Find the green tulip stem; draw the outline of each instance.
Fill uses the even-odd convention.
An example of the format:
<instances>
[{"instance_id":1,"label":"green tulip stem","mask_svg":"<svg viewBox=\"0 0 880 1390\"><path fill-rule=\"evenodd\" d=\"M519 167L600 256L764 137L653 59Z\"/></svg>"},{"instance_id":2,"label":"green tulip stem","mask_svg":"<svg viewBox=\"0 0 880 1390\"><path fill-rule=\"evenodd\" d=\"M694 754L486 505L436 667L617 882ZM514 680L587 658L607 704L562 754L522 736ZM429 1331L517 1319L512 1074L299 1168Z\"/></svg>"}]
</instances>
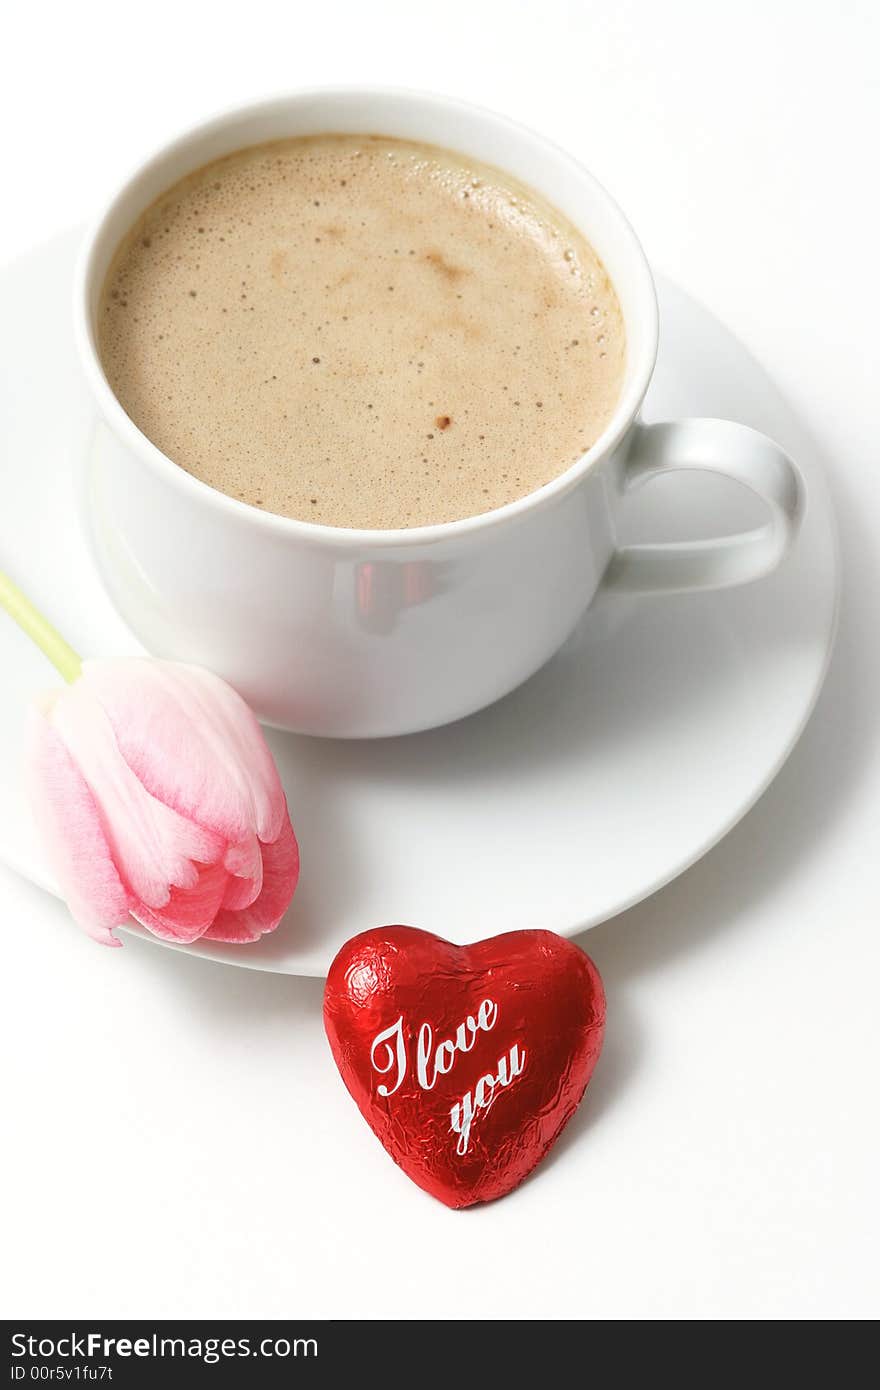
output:
<instances>
[{"instance_id":1,"label":"green tulip stem","mask_svg":"<svg viewBox=\"0 0 880 1390\"><path fill-rule=\"evenodd\" d=\"M79 656L6 574L0 571L0 604L25 633L54 665L66 682L72 683L81 675L82 663Z\"/></svg>"}]
</instances>

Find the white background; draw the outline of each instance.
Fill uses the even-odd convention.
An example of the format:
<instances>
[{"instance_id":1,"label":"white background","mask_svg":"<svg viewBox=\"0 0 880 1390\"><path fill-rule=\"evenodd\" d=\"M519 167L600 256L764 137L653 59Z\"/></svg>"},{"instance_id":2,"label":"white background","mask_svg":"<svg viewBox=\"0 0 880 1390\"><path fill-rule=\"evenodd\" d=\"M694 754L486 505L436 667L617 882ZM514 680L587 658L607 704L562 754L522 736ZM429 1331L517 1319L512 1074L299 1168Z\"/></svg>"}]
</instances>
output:
<instances>
[{"instance_id":1,"label":"white background","mask_svg":"<svg viewBox=\"0 0 880 1390\"><path fill-rule=\"evenodd\" d=\"M664 892L588 936L609 993L608 1043L585 1105L539 1175L508 1200L467 1214L451 1214L406 1182L367 1131L338 1080L322 1035L320 984L215 966L128 939L122 952L101 951L71 926L62 907L1 871L4 1283L0 1313L14 1317L221 1316L687 1318L851 1318L877 1315L877 1039L880 893L879 556L877 145L880 132L880 32L874 0L599 3L349 0L133 5L84 1L15 8L3 21L1 260L84 218L128 166L179 126L225 104L297 85L350 80L423 86L474 99L532 124L579 154L629 212L655 265L704 301L746 341L805 415L827 457L844 542L845 598L836 659L816 715L787 767L753 812L714 852Z\"/></svg>"}]
</instances>

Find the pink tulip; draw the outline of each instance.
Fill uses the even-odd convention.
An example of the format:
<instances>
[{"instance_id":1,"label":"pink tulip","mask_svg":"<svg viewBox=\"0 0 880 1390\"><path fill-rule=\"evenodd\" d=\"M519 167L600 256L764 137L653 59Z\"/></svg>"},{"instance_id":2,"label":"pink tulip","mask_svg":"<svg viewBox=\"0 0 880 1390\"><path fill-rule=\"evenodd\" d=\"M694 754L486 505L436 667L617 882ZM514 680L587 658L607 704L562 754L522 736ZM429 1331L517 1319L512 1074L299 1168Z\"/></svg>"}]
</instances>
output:
<instances>
[{"instance_id":1,"label":"pink tulip","mask_svg":"<svg viewBox=\"0 0 880 1390\"><path fill-rule=\"evenodd\" d=\"M180 943L204 939L238 943L252 942L278 925L293 896L299 873L299 853L278 773L254 715L236 691L205 669L176 663L138 658L113 661L86 661L68 677L72 683L47 695L31 713L27 751L33 807L50 861L76 922L105 945L121 945L111 930L132 916L157 936Z\"/></svg>"}]
</instances>

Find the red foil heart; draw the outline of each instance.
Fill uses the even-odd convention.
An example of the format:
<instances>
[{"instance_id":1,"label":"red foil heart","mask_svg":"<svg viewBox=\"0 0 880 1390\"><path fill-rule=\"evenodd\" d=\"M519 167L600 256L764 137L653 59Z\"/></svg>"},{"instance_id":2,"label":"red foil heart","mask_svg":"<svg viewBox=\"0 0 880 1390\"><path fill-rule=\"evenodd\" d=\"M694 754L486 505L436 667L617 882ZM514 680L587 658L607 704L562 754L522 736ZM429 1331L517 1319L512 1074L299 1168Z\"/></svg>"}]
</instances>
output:
<instances>
[{"instance_id":1,"label":"red foil heart","mask_svg":"<svg viewBox=\"0 0 880 1390\"><path fill-rule=\"evenodd\" d=\"M361 933L344 946L331 965L324 997L324 1026L340 1073L362 1114L391 1156L415 1183L453 1209L502 1197L526 1177L553 1145L582 1098L602 1047L606 1004L601 979L591 960L574 944L548 931L518 931L461 947L409 926L389 926Z\"/></svg>"}]
</instances>

